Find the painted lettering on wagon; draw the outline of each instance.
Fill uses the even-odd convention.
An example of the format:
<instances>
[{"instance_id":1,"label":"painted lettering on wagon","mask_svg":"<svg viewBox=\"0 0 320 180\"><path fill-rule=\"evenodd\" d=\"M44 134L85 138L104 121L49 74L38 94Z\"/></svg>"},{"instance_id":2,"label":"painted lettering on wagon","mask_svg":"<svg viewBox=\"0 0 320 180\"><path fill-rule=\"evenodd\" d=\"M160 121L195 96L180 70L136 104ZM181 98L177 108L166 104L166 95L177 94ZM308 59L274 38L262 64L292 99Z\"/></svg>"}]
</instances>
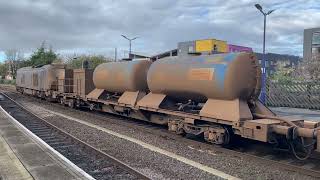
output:
<instances>
[{"instance_id":1,"label":"painted lettering on wagon","mask_svg":"<svg viewBox=\"0 0 320 180\"><path fill-rule=\"evenodd\" d=\"M191 80L212 80L214 71L214 68L193 68L189 70L188 75L188 79Z\"/></svg>"}]
</instances>

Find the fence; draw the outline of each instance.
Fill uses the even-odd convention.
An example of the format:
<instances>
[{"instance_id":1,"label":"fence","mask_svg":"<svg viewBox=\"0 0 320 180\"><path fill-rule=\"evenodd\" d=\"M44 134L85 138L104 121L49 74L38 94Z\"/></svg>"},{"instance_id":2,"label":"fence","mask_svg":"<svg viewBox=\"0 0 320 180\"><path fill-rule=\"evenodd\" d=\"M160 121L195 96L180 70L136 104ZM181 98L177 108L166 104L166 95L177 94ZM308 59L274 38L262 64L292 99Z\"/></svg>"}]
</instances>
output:
<instances>
[{"instance_id":1,"label":"fence","mask_svg":"<svg viewBox=\"0 0 320 180\"><path fill-rule=\"evenodd\" d=\"M302 82L287 82L287 83L272 81L268 81L266 89L267 93L266 98L266 102L268 106L285 107L305 108L312 109L320 109L320 82L306 82L308 81Z\"/></svg>"}]
</instances>

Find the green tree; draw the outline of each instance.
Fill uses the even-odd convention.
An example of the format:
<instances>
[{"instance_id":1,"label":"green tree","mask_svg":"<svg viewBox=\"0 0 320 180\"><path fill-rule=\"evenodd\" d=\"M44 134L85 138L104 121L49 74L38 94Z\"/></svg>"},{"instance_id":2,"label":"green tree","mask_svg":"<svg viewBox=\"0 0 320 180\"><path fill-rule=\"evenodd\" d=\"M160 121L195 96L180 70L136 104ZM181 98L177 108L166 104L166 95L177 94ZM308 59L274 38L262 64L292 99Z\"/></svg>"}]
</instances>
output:
<instances>
[{"instance_id":1,"label":"green tree","mask_svg":"<svg viewBox=\"0 0 320 180\"><path fill-rule=\"evenodd\" d=\"M75 69L82 68L82 64L84 61L88 61L89 67L89 68L93 69L99 65L100 64L108 62L111 62L111 59L106 58L105 56L99 55L81 55L83 56L73 57L68 58L67 62L66 62L69 68Z\"/></svg>"},{"instance_id":2,"label":"green tree","mask_svg":"<svg viewBox=\"0 0 320 180\"><path fill-rule=\"evenodd\" d=\"M295 70L294 68L278 68L274 74L272 74L271 79L272 80L274 80L281 83L290 83L296 80L298 80L298 78L295 78L293 75L293 74Z\"/></svg>"},{"instance_id":3,"label":"green tree","mask_svg":"<svg viewBox=\"0 0 320 180\"><path fill-rule=\"evenodd\" d=\"M41 45L41 47L36 50L38 51L36 51L32 54L30 59L28 63L29 65L34 66L44 65L53 63L56 59L57 61L57 54L53 51L51 47L50 48L46 48L45 43L44 41Z\"/></svg>"},{"instance_id":4,"label":"green tree","mask_svg":"<svg viewBox=\"0 0 320 180\"><path fill-rule=\"evenodd\" d=\"M28 60L24 60L20 62L19 61L18 68L18 69L23 67L32 66L30 60L26 59Z\"/></svg>"},{"instance_id":5,"label":"green tree","mask_svg":"<svg viewBox=\"0 0 320 180\"><path fill-rule=\"evenodd\" d=\"M92 69L96 68L97 66L103 63L109 62L113 61L111 59L107 59L107 58L101 55L97 55L99 56L91 56L90 59L89 64Z\"/></svg>"}]
</instances>

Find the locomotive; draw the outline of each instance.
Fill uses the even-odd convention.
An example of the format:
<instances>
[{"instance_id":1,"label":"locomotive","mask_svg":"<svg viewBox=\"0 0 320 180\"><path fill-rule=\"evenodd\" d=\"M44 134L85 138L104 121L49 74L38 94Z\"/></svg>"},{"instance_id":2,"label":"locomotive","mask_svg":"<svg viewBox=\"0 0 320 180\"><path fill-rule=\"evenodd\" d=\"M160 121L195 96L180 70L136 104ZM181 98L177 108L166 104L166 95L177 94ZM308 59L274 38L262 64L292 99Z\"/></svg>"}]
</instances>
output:
<instances>
[{"instance_id":1,"label":"locomotive","mask_svg":"<svg viewBox=\"0 0 320 180\"><path fill-rule=\"evenodd\" d=\"M288 119L277 116L259 101L261 70L256 56L252 53L232 53L196 56L180 56L168 57L152 62L146 59L140 60L104 63L96 67L94 71L89 69L67 69L64 65L56 64L33 68L29 67L17 70L16 88L19 92L58 102L71 107L85 107L91 110L101 111L168 126L168 130L180 134L191 134L201 136L208 142L221 145L227 145L235 136L273 144L281 144L285 140L290 146L294 155L299 159L307 159L313 151L320 151L320 130L318 122L309 121L298 119ZM303 150L303 155L297 153L297 150Z\"/></svg>"}]
</instances>

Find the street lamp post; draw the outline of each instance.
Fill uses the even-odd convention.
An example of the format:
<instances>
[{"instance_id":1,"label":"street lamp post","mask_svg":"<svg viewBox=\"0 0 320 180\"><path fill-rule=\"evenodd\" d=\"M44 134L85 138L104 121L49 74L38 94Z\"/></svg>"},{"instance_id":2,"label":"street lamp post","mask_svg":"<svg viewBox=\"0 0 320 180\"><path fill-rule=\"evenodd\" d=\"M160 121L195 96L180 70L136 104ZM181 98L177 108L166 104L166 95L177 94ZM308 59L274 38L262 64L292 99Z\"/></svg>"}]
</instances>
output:
<instances>
[{"instance_id":1,"label":"street lamp post","mask_svg":"<svg viewBox=\"0 0 320 180\"><path fill-rule=\"evenodd\" d=\"M262 85L261 90L260 100L261 100L263 104L265 104L266 96L266 68L265 51L265 45L266 27L266 17L271 14L274 10L271 10L266 13L263 10L261 5L259 4L255 4L255 7L263 14L264 18L264 25L263 42L263 50L262 63L261 61L262 67L262 77L261 82L262 80L261 87Z\"/></svg>"},{"instance_id":2,"label":"street lamp post","mask_svg":"<svg viewBox=\"0 0 320 180\"><path fill-rule=\"evenodd\" d=\"M129 41L129 55L130 57L131 51L132 41L138 38L138 37L131 38L131 39L124 35L120 35Z\"/></svg>"}]
</instances>

